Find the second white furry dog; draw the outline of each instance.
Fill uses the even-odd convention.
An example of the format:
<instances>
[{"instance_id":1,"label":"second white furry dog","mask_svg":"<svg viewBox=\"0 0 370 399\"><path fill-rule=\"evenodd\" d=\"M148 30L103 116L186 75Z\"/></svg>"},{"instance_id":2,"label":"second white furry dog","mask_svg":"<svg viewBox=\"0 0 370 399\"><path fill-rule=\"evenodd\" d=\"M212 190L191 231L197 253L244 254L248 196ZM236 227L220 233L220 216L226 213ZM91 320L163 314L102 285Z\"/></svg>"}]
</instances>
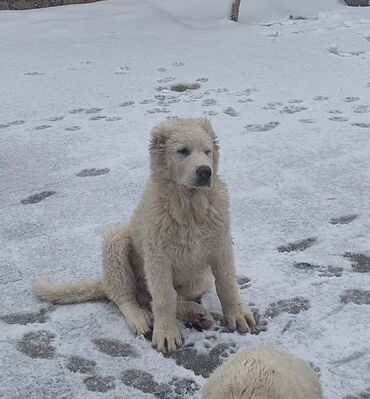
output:
<instances>
[{"instance_id":1,"label":"second white furry dog","mask_svg":"<svg viewBox=\"0 0 370 399\"><path fill-rule=\"evenodd\" d=\"M319 379L314 370L304 361L284 351L271 347L257 347L259 346L245 349L239 352L215 371L208 379L202 390L202 399L322 399L321 389Z\"/></svg>"},{"instance_id":2,"label":"second white furry dog","mask_svg":"<svg viewBox=\"0 0 370 399\"><path fill-rule=\"evenodd\" d=\"M150 330L151 322L146 306L150 304L154 317L154 323L152 343L160 352L172 351L183 342L175 317L193 322L207 329L212 323L212 316L196 300L208 289L214 277L217 291L229 329L245 332L256 325L251 311L242 303L236 281L230 226L228 193L226 186L220 179L217 173L219 150L215 134L209 121L203 118L197 119L188 118L164 122L153 130L150 146L151 175L139 204L129 224L121 224L115 227L106 235L103 246L104 277L73 284L51 284L46 277L41 277L34 286L36 294L42 299L57 303L72 303L107 297L116 303L133 333L144 334Z\"/></svg>"}]
</instances>

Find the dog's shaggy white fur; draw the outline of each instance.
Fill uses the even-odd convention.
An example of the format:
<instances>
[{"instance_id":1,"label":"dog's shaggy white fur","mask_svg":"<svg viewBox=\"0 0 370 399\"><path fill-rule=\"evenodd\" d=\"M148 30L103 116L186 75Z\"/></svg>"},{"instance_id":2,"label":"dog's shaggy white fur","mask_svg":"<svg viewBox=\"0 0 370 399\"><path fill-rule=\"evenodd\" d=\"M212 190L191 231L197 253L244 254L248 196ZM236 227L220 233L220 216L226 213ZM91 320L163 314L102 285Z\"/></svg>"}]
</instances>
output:
<instances>
[{"instance_id":1,"label":"dog's shaggy white fur","mask_svg":"<svg viewBox=\"0 0 370 399\"><path fill-rule=\"evenodd\" d=\"M183 342L175 317L196 323L205 328L212 324L212 316L196 300L208 289L214 277L217 291L229 329L244 332L255 326L253 315L241 300L236 282L232 242L230 232L229 207L227 188L217 174L219 151L216 137L209 121L203 118L195 119L190 118L167 121L154 128L149 149L150 153L151 175L140 202L129 224L116 225L106 236L103 245L103 277L75 284L52 285L45 276L36 281L34 289L39 298L56 303L72 303L107 297L116 303L134 334L145 334L150 330L151 320L145 306L150 304L154 317L154 323L152 343L160 351L172 351Z\"/></svg>"},{"instance_id":2,"label":"dog's shaggy white fur","mask_svg":"<svg viewBox=\"0 0 370 399\"><path fill-rule=\"evenodd\" d=\"M321 399L322 397L319 379L314 370L304 361L286 352L270 347L252 347L239 352L231 358L214 372L207 381L202 390L202 399Z\"/></svg>"}]
</instances>

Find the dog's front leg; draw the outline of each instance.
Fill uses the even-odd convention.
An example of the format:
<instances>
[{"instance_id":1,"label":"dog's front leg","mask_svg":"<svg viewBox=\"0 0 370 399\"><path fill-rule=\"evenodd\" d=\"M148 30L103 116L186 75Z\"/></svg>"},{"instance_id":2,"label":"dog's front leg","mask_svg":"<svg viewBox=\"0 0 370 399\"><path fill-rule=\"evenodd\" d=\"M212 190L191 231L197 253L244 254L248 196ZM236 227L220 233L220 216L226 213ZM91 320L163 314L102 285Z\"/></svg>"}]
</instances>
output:
<instances>
[{"instance_id":1,"label":"dog's front leg","mask_svg":"<svg viewBox=\"0 0 370 399\"><path fill-rule=\"evenodd\" d=\"M218 244L217 249L211 256L210 262L212 271L215 278L215 283L218 296L220 300L224 315L226 319L229 329L233 331L237 329L241 332L245 332L248 331L256 325L253 314L246 305L242 301L236 281L236 277L233 252L231 237L226 237L224 241Z\"/></svg>"},{"instance_id":2,"label":"dog's front leg","mask_svg":"<svg viewBox=\"0 0 370 399\"><path fill-rule=\"evenodd\" d=\"M148 288L152 297L152 309L154 318L154 322L152 344L159 352L172 352L182 344L182 338L176 320L177 294L173 286L172 269L169 260L164 256L151 253L145 260L145 272L147 280Z\"/></svg>"}]
</instances>

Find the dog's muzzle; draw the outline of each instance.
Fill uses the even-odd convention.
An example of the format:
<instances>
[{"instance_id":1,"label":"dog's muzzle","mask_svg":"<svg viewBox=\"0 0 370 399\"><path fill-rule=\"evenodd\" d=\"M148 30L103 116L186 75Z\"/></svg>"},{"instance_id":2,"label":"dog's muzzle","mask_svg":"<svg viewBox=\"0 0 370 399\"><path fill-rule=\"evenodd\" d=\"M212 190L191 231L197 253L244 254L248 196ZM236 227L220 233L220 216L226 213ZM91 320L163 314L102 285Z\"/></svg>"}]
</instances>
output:
<instances>
[{"instance_id":1,"label":"dog's muzzle","mask_svg":"<svg viewBox=\"0 0 370 399\"><path fill-rule=\"evenodd\" d=\"M197 185L200 186L206 186L210 187L211 183L212 170L209 166L205 165L201 165L203 166L198 167L196 171L197 179Z\"/></svg>"}]
</instances>

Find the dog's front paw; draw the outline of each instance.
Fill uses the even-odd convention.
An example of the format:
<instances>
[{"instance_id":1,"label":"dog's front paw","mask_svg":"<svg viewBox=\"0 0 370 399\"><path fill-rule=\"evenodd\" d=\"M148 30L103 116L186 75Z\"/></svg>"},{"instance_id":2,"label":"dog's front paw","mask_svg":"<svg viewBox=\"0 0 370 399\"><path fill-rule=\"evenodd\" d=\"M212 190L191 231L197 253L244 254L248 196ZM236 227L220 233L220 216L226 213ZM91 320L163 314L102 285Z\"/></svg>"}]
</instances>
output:
<instances>
[{"instance_id":1,"label":"dog's front paw","mask_svg":"<svg viewBox=\"0 0 370 399\"><path fill-rule=\"evenodd\" d=\"M225 313L225 317L227 322L228 328L232 331L238 330L238 331L243 333L248 332L256 326L256 323L253 315L249 308L243 303L239 303L239 305L233 309Z\"/></svg>"},{"instance_id":2,"label":"dog's front paw","mask_svg":"<svg viewBox=\"0 0 370 399\"><path fill-rule=\"evenodd\" d=\"M179 330L176 324L172 326L163 327L163 326L159 327L154 324L154 327L152 340L152 344L159 352L168 353L172 352L182 345L182 338Z\"/></svg>"}]
</instances>

